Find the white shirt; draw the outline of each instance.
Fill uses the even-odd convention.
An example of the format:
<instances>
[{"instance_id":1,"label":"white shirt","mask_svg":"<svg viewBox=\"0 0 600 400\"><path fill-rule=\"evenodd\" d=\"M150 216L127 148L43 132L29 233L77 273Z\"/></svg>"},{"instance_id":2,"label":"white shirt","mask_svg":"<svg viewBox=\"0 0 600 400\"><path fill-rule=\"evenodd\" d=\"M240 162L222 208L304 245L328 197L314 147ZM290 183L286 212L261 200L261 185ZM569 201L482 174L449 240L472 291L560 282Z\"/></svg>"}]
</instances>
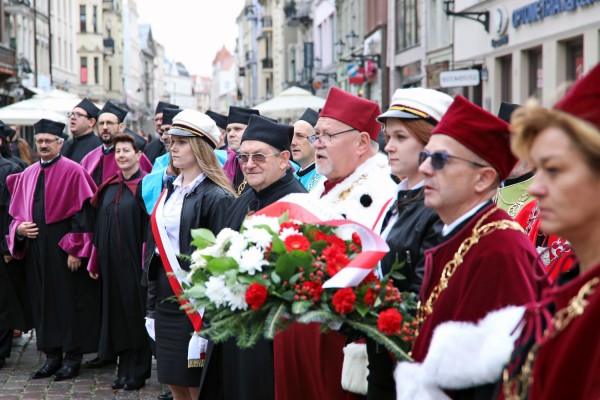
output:
<instances>
[{"instance_id":1,"label":"white shirt","mask_svg":"<svg viewBox=\"0 0 600 400\"><path fill-rule=\"evenodd\" d=\"M478 212L484 205L488 203L489 200L487 200L477 205L466 213L450 224L448 225L444 225L442 231L442 236L447 236L451 232L459 225L466 220Z\"/></svg>"},{"instance_id":2,"label":"white shirt","mask_svg":"<svg viewBox=\"0 0 600 400\"><path fill-rule=\"evenodd\" d=\"M408 186L408 180L409 179L405 178L398 184L396 189L396 193L407 190L415 190L420 188L424 186L424 180L417 183L413 188L409 189ZM394 213L390 218L384 230L381 234L381 236L385 241L398 217L398 213ZM394 202L390 202L390 207L394 205ZM389 209L385 211L387 212L389 210Z\"/></svg>"},{"instance_id":3,"label":"white shirt","mask_svg":"<svg viewBox=\"0 0 600 400\"><path fill-rule=\"evenodd\" d=\"M195 189L206 177L204 173L202 173L193 181L182 188L183 178L183 174L180 174L173 183L174 190L169 199L165 202L163 216L164 217L165 229L170 240L172 246L176 255L180 254L179 238L180 234L180 225L182 208L185 196Z\"/></svg>"}]
</instances>

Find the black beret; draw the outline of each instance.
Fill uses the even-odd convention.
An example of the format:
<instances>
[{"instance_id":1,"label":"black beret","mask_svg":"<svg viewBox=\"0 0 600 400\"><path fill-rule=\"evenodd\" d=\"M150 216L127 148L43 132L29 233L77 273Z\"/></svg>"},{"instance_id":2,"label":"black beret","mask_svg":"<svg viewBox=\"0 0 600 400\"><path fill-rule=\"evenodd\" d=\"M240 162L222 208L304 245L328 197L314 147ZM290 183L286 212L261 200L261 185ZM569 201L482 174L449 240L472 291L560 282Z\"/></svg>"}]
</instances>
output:
<instances>
[{"instance_id":1,"label":"black beret","mask_svg":"<svg viewBox=\"0 0 600 400\"><path fill-rule=\"evenodd\" d=\"M290 151L291 142L294 132L293 126L278 123L262 116L252 115L250 118L248 125L242 136L241 142L248 140L256 140L268 144L281 151Z\"/></svg>"},{"instance_id":2,"label":"black beret","mask_svg":"<svg viewBox=\"0 0 600 400\"><path fill-rule=\"evenodd\" d=\"M249 120L252 115L260 115L260 111L253 109L245 108L233 106L230 106L227 121L228 125L232 123L238 123L247 125L249 124Z\"/></svg>"},{"instance_id":3,"label":"black beret","mask_svg":"<svg viewBox=\"0 0 600 400\"><path fill-rule=\"evenodd\" d=\"M227 127L228 117L225 115L209 110L207 110L205 114L209 116L215 122L218 127L222 129L226 129Z\"/></svg>"},{"instance_id":4,"label":"black beret","mask_svg":"<svg viewBox=\"0 0 600 400\"><path fill-rule=\"evenodd\" d=\"M39 134L43 133L55 135L64 139L63 132L66 126L64 123L53 121L46 119L42 119L38 121L33 125L35 132L35 134Z\"/></svg>"},{"instance_id":5,"label":"black beret","mask_svg":"<svg viewBox=\"0 0 600 400\"><path fill-rule=\"evenodd\" d=\"M314 127L316 125L319 114L319 113L310 108L307 108L300 118L299 120L302 120L309 123L310 125Z\"/></svg>"},{"instance_id":6,"label":"black beret","mask_svg":"<svg viewBox=\"0 0 600 400\"><path fill-rule=\"evenodd\" d=\"M510 103L502 102L498 113L498 117L506 122L510 124L510 120L512 113L521 105Z\"/></svg>"},{"instance_id":7,"label":"black beret","mask_svg":"<svg viewBox=\"0 0 600 400\"><path fill-rule=\"evenodd\" d=\"M159 101L156 107L155 114L163 113L166 108L179 108L179 106L177 105L161 101Z\"/></svg>"},{"instance_id":8,"label":"black beret","mask_svg":"<svg viewBox=\"0 0 600 400\"><path fill-rule=\"evenodd\" d=\"M173 118L179 113L184 110L177 108L173 108L169 107L162 110L163 114L162 123L164 125L172 125L173 123Z\"/></svg>"},{"instance_id":9,"label":"black beret","mask_svg":"<svg viewBox=\"0 0 600 400\"><path fill-rule=\"evenodd\" d=\"M104 113L110 113L116 115L120 124L123 122L128 112L109 101L107 101L102 109L99 114L100 115Z\"/></svg>"},{"instance_id":10,"label":"black beret","mask_svg":"<svg viewBox=\"0 0 600 400\"><path fill-rule=\"evenodd\" d=\"M92 118L97 119L99 114L100 110L95 104L86 98L84 98L80 103L75 106L84 110L85 110L88 115L88 117Z\"/></svg>"}]
</instances>

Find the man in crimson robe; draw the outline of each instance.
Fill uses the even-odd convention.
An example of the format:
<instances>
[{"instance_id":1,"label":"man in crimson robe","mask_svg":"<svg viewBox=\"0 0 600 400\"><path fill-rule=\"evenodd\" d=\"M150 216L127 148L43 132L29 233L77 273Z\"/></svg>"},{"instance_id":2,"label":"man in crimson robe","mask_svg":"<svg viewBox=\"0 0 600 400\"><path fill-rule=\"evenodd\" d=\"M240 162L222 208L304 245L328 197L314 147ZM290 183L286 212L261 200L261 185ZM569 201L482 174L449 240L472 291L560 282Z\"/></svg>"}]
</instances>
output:
<instances>
[{"instance_id":1,"label":"man in crimson robe","mask_svg":"<svg viewBox=\"0 0 600 400\"><path fill-rule=\"evenodd\" d=\"M418 312L419 327L412 353L415 362L422 362L427 355L434 330L439 325L447 321L476 322L490 312L511 305L522 305L536 299L544 283L536 281L536 275L542 272L537 252L520 227L508 214L493 203L492 199L500 182L508 176L517 161L510 151L509 124L458 95L438 125L433 129L431 139L419 156L420 170L425 176L425 205L435 210L444 224L443 230L444 242L426 252L425 275L420 295L421 305ZM471 396L491 396L495 386L488 385L453 393L456 398L480 398ZM396 371L397 387L404 378L409 381L415 377ZM464 362L470 362L466 353Z\"/></svg>"},{"instance_id":2,"label":"man in crimson robe","mask_svg":"<svg viewBox=\"0 0 600 400\"><path fill-rule=\"evenodd\" d=\"M116 175L119 170L115 160L114 147L112 143L115 136L124 129L124 120L127 114L127 111L108 101L101 110L98 117L98 131L102 144L90 152L80 163L92 177L97 186L100 185ZM140 162L140 166L141 170L147 173L152 170L152 165L146 156L142 155Z\"/></svg>"},{"instance_id":3,"label":"man in crimson robe","mask_svg":"<svg viewBox=\"0 0 600 400\"><path fill-rule=\"evenodd\" d=\"M58 381L72 378L78 375L83 354L96 352L98 343L99 320L98 283L89 277L86 266L92 247L93 212L89 200L97 188L92 179L80 165L60 155L65 124L43 119L34 124L35 141L40 160L20 174L9 176L7 182L11 198L9 213L12 219L7 237L7 244L13 258L24 259L27 271L29 294L32 304L34 324L37 336L37 348L46 354L46 360L43 366L33 374L32 379L38 379L53 376Z\"/></svg>"}]
</instances>

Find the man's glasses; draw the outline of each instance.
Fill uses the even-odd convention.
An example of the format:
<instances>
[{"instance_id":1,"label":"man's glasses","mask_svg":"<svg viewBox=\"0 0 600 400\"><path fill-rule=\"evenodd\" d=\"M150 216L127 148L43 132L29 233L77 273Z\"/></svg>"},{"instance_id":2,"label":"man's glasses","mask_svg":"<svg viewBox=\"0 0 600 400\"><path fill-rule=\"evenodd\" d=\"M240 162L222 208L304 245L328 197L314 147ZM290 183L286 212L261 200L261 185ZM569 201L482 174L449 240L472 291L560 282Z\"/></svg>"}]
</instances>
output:
<instances>
[{"instance_id":1,"label":"man's glasses","mask_svg":"<svg viewBox=\"0 0 600 400\"><path fill-rule=\"evenodd\" d=\"M70 112L66 114L69 118L73 117L78 118L84 117L88 119L91 118L88 115L77 112Z\"/></svg>"},{"instance_id":2,"label":"man's glasses","mask_svg":"<svg viewBox=\"0 0 600 400\"><path fill-rule=\"evenodd\" d=\"M358 130L354 128L353 128L339 132L331 134L316 134L312 135L307 138L311 144L315 144L318 140L323 144L328 144L332 142L333 137L338 135L356 130Z\"/></svg>"},{"instance_id":3,"label":"man's glasses","mask_svg":"<svg viewBox=\"0 0 600 400\"><path fill-rule=\"evenodd\" d=\"M59 140L57 139L36 139L35 142L38 145L50 144L55 142Z\"/></svg>"},{"instance_id":4,"label":"man's glasses","mask_svg":"<svg viewBox=\"0 0 600 400\"><path fill-rule=\"evenodd\" d=\"M444 168L449 158L463 161L471 164L477 167L482 168L488 167L487 166L476 162L455 156L442 152L434 152L432 153L424 150L419 153L418 164L421 165L427 158L431 157L431 162L432 168L436 170L440 170Z\"/></svg>"},{"instance_id":5,"label":"man's glasses","mask_svg":"<svg viewBox=\"0 0 600 400\"><path fill-rule=\"evenodd\" d=\"M266 158L273 155L278 154L280 154L277 152L273 152L275 153L267 154L258 153L254 154L238 154L237 157L240 163L244 165L247 164L250 159L256 164L261 164L266 162Z\"/></svg>"}]
</instances>

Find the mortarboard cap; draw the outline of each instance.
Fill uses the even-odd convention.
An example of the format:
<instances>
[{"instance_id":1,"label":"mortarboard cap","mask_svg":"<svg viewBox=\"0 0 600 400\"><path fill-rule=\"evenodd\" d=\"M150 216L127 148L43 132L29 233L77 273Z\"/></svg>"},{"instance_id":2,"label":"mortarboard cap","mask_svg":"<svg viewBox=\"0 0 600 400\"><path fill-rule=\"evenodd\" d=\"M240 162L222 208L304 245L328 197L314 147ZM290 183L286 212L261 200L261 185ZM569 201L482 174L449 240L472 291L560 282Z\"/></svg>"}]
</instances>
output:
<instances>
[{"instance_id":1,"label":"mortarboard cap","mask_svg":"<svg viewBox=\"0 0 600 400\"><path fill-rule=\"evenodd\" d=\"M290 151L291 142L294 134L294 129L292 125L281 124L264 117L256 115L251 115L248 125L242 136L241 142L248 140L256 140L268 144L281 151Z\"/></svg>"},{"instance_id":2,"label":"mortarboard cap","mask_svg":"<svg viewBox=\"0 0 600 400\"><path fill-rule=\"evenodd\" d=\"M74 107L75 108L80 108L86 111L88 117L96 119L98 118L100 111L100 109L92 102L86 98L84 98L81 102Z\"/></svg>"},{"instance_id":3,"label":"mortarboard cap","mask_svg":"<svg viewBox=\"0 0 600 400\"><path fill-rule=\"evenodd\" d=\"M308 123L313 127L316 125L319 114L318 112L310 108L307 108L299 119L304 121Z\"/></svg>"},{"instance_id":4,"label":"mortarboard cap","mask_svg":"<svg viewBox=\"0 0 600 400\"><path fill-rule=\"evenodd\" d=\"M107 101L104 106L101 110L98 115L100 115L104 113L110 113L116 116L117 116L119 123L123 122L128 112L109 101Z\"/></svg>"},{"instance_id":5,"label":"mortarboard cap","mask_svg":"<svg viewBox=\"0 0 600 400\"><path fill-rule=\"evenodd\" d=\"M227 122L227 125L234 123L238 123L248 125L249 121L251 115L260 115L260 111L253 109L245 108L233 106L230 106L229 111Z\"/></svg>"},{"instance_id":6,"label":"mortarboard cap","mask_svg":"<svg viewBox=\"0 0 600 400\"><path fill-rule=\"evenodd\" d=\"M504 121L510 124L510 119L512 114L516 109L520 107L520 105L518 104L509 103L505 102L502 102L499 109L498 113L498 117Z\"/></svg>"},{"instance_id":7,"label":"mortarboard cap","mask_svg":"<svg viewBox=\"0 0 600 400\"><path fill-rule=\"evenodd\" d=\"M172 125L174 117L183 110L179 108L173 108L167 107L169 108L165 108L162 112L163 112L162 124L165 125Z\"/></svg>"},{"instance_id":8,"label":"mortarboard cap","mask_svg":"<svg viewBox=\"0 0 600 400\"><path fill-rule=\"evenodd\" d=\"M214 120L217 126L222 129L226 129L227 127L228 116L209 110L207 110L206 113L210 118Z\"/></svg>"},{"instance_id":9,"label":"mortarboard cap","mask_svg":"<svg viewBox=\"0 0 600 400\"><path fill-rule=\"evenodd\" d=\"M60 138L64 138L63 133L66 126L64 123L54 121L46 119L42 119L33 124L35 134L42 134L40 133L52 134Z\"/></svg>"},{"instance_id":10,"label":"mortarboard cap","mask_svg":"<svg viewBox=\"0 0 600 400\"><path fill-rule=\"evenodd\" d=\"M165 108L179 108L179 106L177 105L161 101L159 101L156 107L155 114L163 113Z\"/></svg>"}]
</instances>

